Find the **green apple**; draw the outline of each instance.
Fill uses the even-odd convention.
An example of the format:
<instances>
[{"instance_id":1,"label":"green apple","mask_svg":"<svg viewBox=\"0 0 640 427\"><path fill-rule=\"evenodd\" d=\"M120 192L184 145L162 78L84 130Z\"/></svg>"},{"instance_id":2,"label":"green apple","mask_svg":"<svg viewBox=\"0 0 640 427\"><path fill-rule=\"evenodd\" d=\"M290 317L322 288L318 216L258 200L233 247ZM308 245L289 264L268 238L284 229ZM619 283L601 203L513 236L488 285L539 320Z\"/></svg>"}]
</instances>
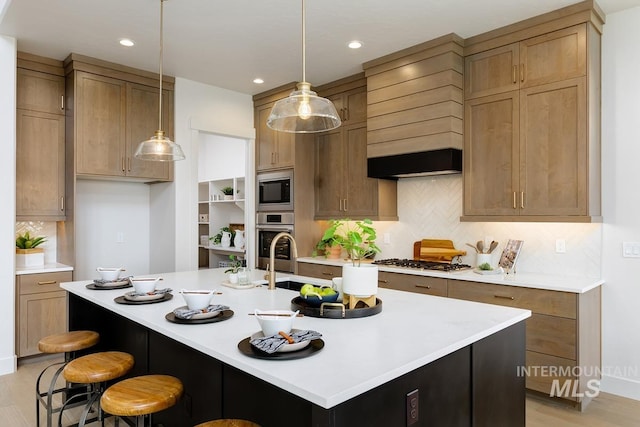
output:
<instances>
[{"instance_id":1,"label":"green apple","mask_svg":"<svg viewBox=\"0 0 640 427\"><path fill-rule=\"evenodd\" d=\"M335 290L329 287L324 287L321 294L323 296L330 296L335 294L336 292Z\"/></svg>"},{"instance_id":2,"label":"green apple","mask_svg":"<svg viewBox=\"0 0 640 427\"><path fill-rule=\"evenodd\" d=\"M311 284L305 284L301 287L300 292L301 296L305 296L311 292L315 292L316 291L315 287Z\"/></svg>"}]
</instances>

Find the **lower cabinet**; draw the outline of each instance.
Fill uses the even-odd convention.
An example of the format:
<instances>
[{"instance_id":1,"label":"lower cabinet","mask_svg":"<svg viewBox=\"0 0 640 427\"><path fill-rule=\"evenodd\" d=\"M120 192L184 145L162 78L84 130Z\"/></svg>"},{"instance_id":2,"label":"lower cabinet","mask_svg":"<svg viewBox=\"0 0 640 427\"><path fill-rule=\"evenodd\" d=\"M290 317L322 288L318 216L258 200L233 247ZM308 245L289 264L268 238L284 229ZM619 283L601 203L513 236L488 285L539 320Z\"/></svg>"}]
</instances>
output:
<instances>
[{"instance_id":1,"label":"lower cabinet","mask_svg":"<svg viewBox=\"0 0 640 427\"><path fill-rule=\"evenodd\" d=\"M447 296L447 279L408 274L383 272L379 271L378 276L379 286L392 289L419 293L445 297Z\"/></svg>"},{"instance_id":2,"label":"lower cabinet","mask_svg":"<svg viewBox=\"0 0 640 427\"><path fill-rule=\"evenodd\" d=\"M16 276L16 337L15 344L18 357L24 357L39 354L38 345L39 340L46 336L67 331L67 301L66 292L59 287L60 282L72 281L72 272L62 272L20 275Z\"/></svg>"},{"instance_id":3,"label":"lower cabinet","mask_svg":"<svg viewBox=\"0 0 640 427\"><path fill-rule=\"evenodd\" d=\"M313 277L317 278L330 280L335 277L342 277L342 267L329 265L298 262L297 265L298 270L297 274L301 276Z\"/></svg>"}]
</instances>

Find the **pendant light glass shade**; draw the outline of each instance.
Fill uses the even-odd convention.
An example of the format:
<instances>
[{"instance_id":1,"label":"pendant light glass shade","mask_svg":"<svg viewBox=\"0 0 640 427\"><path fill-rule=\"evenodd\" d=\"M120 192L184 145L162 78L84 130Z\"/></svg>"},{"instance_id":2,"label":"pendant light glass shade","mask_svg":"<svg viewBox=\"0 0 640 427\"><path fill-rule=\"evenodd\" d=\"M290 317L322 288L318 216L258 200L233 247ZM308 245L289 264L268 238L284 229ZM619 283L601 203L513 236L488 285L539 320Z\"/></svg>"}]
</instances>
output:
<instances>
[{"instance_id":1,"label":"pendant light glass shade","mask_svg":"<svg viewBox=\"0 0 640 427\"><path fill-rule=\"evenodd\" d=\"M279 100L275 103L267 120L267 126L277 131L293 133L310 133L326 131L337 128L341 125L341 120L331 100L317 96L311 89L310 85L306 80L306 73L305 18L305 1L302 0L302 63L303 77L302 82L297 84L297 89L286 98Z\"/></svg>"},{"instance_id":2,"label":"pendant light glass shade","mask_svg":"<svg viewBox=\"0 0 640 427\"><path fill-rule=\"evenodd\" d=\"M162 90L163 76L162 72L163 60L163 2L167 0L160 0L160 44L159 77L159 125L158 129L152 137L140 143L137 148L134 154L135 158L143 160L158 161L175 161L185 159L185 156L180 146L166 137L162 128Z\"/></svg>"}]
</instances>

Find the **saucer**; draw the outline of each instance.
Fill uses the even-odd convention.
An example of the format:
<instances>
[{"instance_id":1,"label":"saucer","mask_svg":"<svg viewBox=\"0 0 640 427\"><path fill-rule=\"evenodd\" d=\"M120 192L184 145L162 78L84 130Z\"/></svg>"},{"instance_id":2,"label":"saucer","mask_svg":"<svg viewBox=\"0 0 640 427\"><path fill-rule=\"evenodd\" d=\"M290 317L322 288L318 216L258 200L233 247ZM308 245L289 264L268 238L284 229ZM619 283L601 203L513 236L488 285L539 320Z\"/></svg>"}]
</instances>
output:
<instances>
[{"instance_id":1,"label":"saucer","mask_svg":"<svg viewBox=\"0 0 640 427\"><path fill-rule=\"evenodd\" d=\"M311 342L311 340L303 341L291 344L287 343L283 345L276 350L276 353L284 353L296 351L300 350L308 346ZM250 336L249 341L253 340L257 338L261 338L265 336L262 331L258 331ZM290 334L300 330L298 329L292 329Z\"/></svg>"},{"instance_id":2,"label":"saucer","mask_svg":"<svg viewBox=\"0 0 640 427\"><path fill-rule=\"evenodd\" d=\"M158 299L146 300L132 300L126 299L124 295L114 298L114 302L119 304L132 305L138 305L158 303L171 300L174 296L169 292L168 292L164 294L163 293L162 298Z\"/></svg>"},{"instance_id":3,"label":"saucer","mask_svg":"<svg viewBox=\"0 0 640 427\"><path fill-rule=\"evenodd\" d=\"M118 279L120 280L110 282L100 283L95 281L85 286L87 289L98 290L105 290L122 289L132 287L128 279Z\"/></svg>"},{"instance_id":4,"label":"saucer","mask_svg":"<svg viewBox=\"0 0 640 427\"><path fill-rule=\"evenodd\" d=\"M193 325L202 324L212 323L224 321L230 318L234 315L233 311L229 309L223 310L217 316L204 319L183 319L176 317L173 311L166 314L165 317L166 320L172 323L188 325L189 324Z\"/></svg>"},{"instance_id":5,"label":"saucer","mask_svg":"<svg viewBox=\"0 0 640 427\"><path fill-rule=\"evenodd\" d=\"M149 301L161 299L164 297L164 293L159 293L139 295L136 294L135 291L131 291L133 292L128 292L123 295L126 300L133 301Z\"/></svg>"},{"instance_id":6,"label":"saucer","mask_svg":"<svg viewBox=\"0 0 640 427\"><path fill-rule=\"evenodd\" d=\"M208 312L204 312L200 309L201 313L196 314L192 315L190 319L182 318L178 316L174 316L177 318L184 320L195 320L206 319L211 318L217 316L221 313L221 310L217 310ZM175 310L188 310L188 306L183 306L179 307Z\"/></svg>"},{"instance_id":7,"label":"saucer","mask_svg":"<svg viewBox=\"0 0 640 427\"><path fill-rule=\"evenodd\" d=\"M250 344L251 337L247 337L239 342L237 346L239 351L243 354L249 357L266 360L293 360L305 358L311 356L322 349L325 345L324 341L320 338L310 341L310 344L304 348L294 352L281 352L267 353L260 350Z\"/></svg>"}]
</instances>

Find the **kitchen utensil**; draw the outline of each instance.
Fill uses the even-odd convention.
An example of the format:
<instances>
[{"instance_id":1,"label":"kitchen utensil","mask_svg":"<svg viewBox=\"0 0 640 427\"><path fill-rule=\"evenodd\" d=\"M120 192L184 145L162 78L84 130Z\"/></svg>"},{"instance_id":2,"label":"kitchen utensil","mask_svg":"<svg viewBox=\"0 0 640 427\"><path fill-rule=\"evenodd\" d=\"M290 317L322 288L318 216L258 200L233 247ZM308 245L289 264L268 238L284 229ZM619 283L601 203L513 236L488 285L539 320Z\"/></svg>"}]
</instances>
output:
<instances>
[{"instance_id":1,"label":"kitchen utensil","mask_svg":"<svg viewBox=\"0 0 640 427\"><path fill-rule=\"evenodd\" d=\"M481 253L479 252L477 247L471 244L467 243L466 244L466 245L474 249L476 253Z\"/></svg>"},{"instance_id":2,"label":"kitchen utensil","mask_svg":"<svg viewBox=\"0 0 640 427\"><path fill-rule=\"evenodd\" d=\"M484 242L481 240L479 240L476 245L477 248L479 253L484 253Z\"/></svg>"},{"instance_id":3,"label":"kitchen utensil","mask_svg":"<svg viewBox=\"0 0 640 427\"><path fill-rule=\"evenodd\" d=\"M490 244L490 246L488 252L489 254L493 252L496 248L498 246L498 242L496 241L492 241Z\"/></svg>"},{"instance_id":4,"label":"kitchen utensil","mask_svg":"<svg viewBox=\"0 0 640 427\"><path fill-rule=\"evenodd\" d=\"M453 242L451 240L439 239L423 239L420 241L414 242L413 251L413 256L414 260L420 260L440 262L450 262L457 256L463 256L468 253L465 251L455 249Z\"/></svg>"}]
</instances>

